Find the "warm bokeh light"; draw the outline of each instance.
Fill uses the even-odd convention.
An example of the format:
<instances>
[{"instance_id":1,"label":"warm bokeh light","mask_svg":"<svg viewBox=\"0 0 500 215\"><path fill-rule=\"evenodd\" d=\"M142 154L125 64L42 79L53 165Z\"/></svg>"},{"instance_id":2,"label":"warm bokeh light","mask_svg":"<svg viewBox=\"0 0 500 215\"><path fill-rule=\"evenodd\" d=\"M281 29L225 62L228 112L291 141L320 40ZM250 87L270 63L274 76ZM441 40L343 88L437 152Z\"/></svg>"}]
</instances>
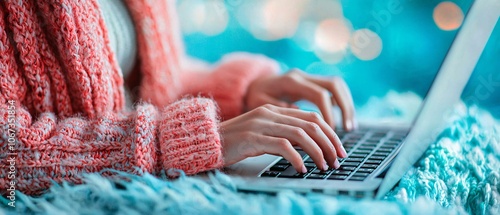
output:
<instances>
[{"instance_id":1,"label":"warm bokeh light","mask_svg":"<svg viewBox=\"0 0 500 215\"><path fill-rule=\"evenodd\" d=\"M317 26L314 37L317 48L325 52L335 53L336 52L344 51L348 46L350 35L350 30L346 23L343 19L328 19L323 21Z\"/></svg>"},{"instance_id":2,"label":"warm bokeh light","mask_svg":"<svg viewBox=\"0 0 500 215\"><path fill-rule=\"evenodd\" d=\"M323 62L329 64L334 64L338 63L343 60L345 56L345 52L344 51L334 52L326 52L321 50L317 50L313 53Z\"/></svg>"},{"instance_id":3,"label":"warm bokeh light","mask_svg":"<svg viewBox=\"0 0 500 215\"><path fill-rule=\"evenodd\" d=\"M207 16L205 18L204 24L200 27L201 32L209 36L213 35L217 35L223 32L227 27L229 20L228 12L225 6L224 0L211 0L209 1L205 1L205 8Z\"/></svg>"},{"instance_id":4,"label":"warm bokeh light","mask_svg":"<svg viewBox=\"0 0 500 215\"><path fill-rule=\"evenodd\" d=\"M256 14L260 14L260 19L259 28L251 32L258 38L264 40L277 40L292 37L295 33L299 24L300 18L301 18L304 6L307 0L294 0L292 4L289 0L270 0L263 3L260 13L254 13ZM249 17L249 19L259 20L259 17Z\"/></svg>"},{"instance_id":5,"label":"warm bokeh light","mask_svg":"<svg viewBox=\"0 0 500 215\"><path fill-rule=\"evenodd\" d=\"M449 31L458 29L461 25L464 19L464 14L463 12L455 3L451 2L442 2L435 7L433 14L433 18L436 24L440 29Z\"/></svg>"},{"instance_id":6,"label":"warm bokeh light","mask_svg":"<svg viewBox=\"0 0 500 215\"><path fill-rule=\"evenodd\" d=\"M350 40L350 44L351 52L358 58L362 60L372 60L376 58L380 55L383 46L381 38L374 32L366 28L360 29L355 31L352 36Z\"/></svg>"},{"instance_id":7,"label":"warm bokeh light","mask_svg":"<svg viewBox=\"0 0 500 215\"><path fill-rule=\"evenodd\" d=\"M182 30L185 34L190 34L196 32L203 23L206 16L205 11L204 4L203 4L196 0L184 0L179 3L178 8L179 19Z\"/></svg>"},{"instance_id":8,"label":"warm bokeh light","mask_svg":"<svg viewBox=\"0 0 500 215\"><path fill-rule=\"evenodd\" d=\"M213 0L209 1L197 0L184 0L179 3L178 7L178 11L180 18L180 22L182 30L184 33L188 34L200 32L204 34L209 36L213 36L222 33L226 28L228 24L229 20L228 13L223 0Z\"/></svg>"}]
</instances>

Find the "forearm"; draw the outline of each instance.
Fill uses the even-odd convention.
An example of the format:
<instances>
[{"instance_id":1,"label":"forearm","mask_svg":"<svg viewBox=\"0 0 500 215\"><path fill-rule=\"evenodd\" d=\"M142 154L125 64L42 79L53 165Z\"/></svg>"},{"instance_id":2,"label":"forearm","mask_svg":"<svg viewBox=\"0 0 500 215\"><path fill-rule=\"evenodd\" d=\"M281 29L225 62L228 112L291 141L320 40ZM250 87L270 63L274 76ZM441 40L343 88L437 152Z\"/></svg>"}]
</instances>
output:
<instances>
[{"instance_id":1,"label":"forearm","mask_svg":"<svg viewBox=\"0 0 500 215\"><path fill-rule=\"evenodd\" d=\"M211 101L206 99L190 99L180 101L168 106L164 110L159 111L151 105L140 105L135 112L125 115L109 114L98 119L88 120L80 118L68 118L58 122L55 116L50 113L42 114L37 121L32 122L30 114L21 108L18 112L16 118L18 127L15 158L17 171L17 188L23 192L30 194L40 193L51 185L52 181L57 182L67 181L80 184L80 174L87 172L97 172L109 168L133 173L142 172L156 173L162 170L173 168L180 169L189 174L193 174L222 166L222 159L220 138L217 132L217 121L215 115L215 107ZM8 163L2 163L0 173L0 186L7 187ZM6 136L2 134L0 154L7 155L7 143ZM7 109L2 106L2 121L7 120L5 112ZM197 165L187 165L193 163Z\"/></svg>"},{"instance_id":2,"label":"forearm","mask_svg":"<svg viewBox=\"0 0 500 215\"><path fill-rule=\"evenodd\" d=\"M195 95L200 95L210 97L214 99L220 107L223 120L229 119L241 114L244 108L244 97L250 84L256 79L263 76L279 72L279 65L273 60L261 55L256 55L245 53L234 53L224 57L214 68L200 67L194 67L202 69L194 69L188 65L184 69L181 78L182 94Z\"/></svg>"}]
</instances>

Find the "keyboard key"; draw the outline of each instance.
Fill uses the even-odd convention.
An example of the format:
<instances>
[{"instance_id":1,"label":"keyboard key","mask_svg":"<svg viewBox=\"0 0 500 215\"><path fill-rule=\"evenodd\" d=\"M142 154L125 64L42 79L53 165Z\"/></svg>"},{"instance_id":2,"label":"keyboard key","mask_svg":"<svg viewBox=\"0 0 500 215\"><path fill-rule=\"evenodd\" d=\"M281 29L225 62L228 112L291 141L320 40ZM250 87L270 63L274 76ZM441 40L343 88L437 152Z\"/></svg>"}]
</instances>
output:
<instances>
[{"instance_id":1,"label":"keyboard key","mask_svg":"<svg viewBox=\"0 0 500 215\"><path fill-rule=\"evenodd\" d=\"M404 139L398 139L391 138L383 144L387 145L397 145Z\"/></svg>"},{"instance_id":2,"label":"keyboard key","mask_svg":"<svg viewBox=\"0 0 500 215\"><path fill-rule=\"evenodd\" d=\"M395 133L392 135L392 137L397 138L404 138L408 135L407 134L406 132L402 133L393 132Z\"/></svg>"},{"instance_id":3,"label":"keyboard key","mask_svg":"<svg viewBox=\"0 0 500 215\"><path fill-rule=\"evenodd\" d=\"M347 136L346 137L346 141L355 142L355 143L360 141L363 137L364 136L353 135L349 135Z\"/></svg>"},{"instance_id":4,"label":"keyboard key","mask_svg":"<svg viewBox=\"0 0 500 215\"><path fill-rule=\"evenodd\" d=\"M312 171L312 174L316 174L327 175L331 173L331 170L324 171L319 169L314 169L316 170Z\"/></svg>"},{"instance_id":5,"label":"keyboard key","mask_svg":"<svg viewBox=\"0 0 500 215\"><path fill-rule=\"evenodd\" d=\"M373 147L362 146L358 147L359 150L363 150L372 151L375 147L376 146Z\"/></svg>"},{"instance_id":6,"label":"keyboard key","mask_svg":"<svg viewBox=\"0 0 500 215\"><path fill-rule=\"evenodd\" d=\"M366 177L370 174L369 173L361 172L357 172L351 177Z\"/></svg>"},{"instance_id":7,"label":"keyboard key","mask_svg":"<svg viewBox=\"0 0 500 215\"><path fill-rule=\"evenodd\" d=\"M309 173L317 169L316 167L307 167L306 165L307 172Z\"/></svg>"},{"instance_id":8,"label":"keyboard key","mask_svg":"<svg viewBox=\"0 0 500 215\"><path fill-rule=\"evenodd\" d=\"M369 159L365 161L365 164L379 164L383 161L381 160L375 160Z\"/></svg>"},{"instance_id":9,"label":"keyboard key","mask_svg":"<svg viewBox=\"0 0 500 215\"><path fill-rule=\"evenodd\" d=\"M368 164L366 163L362 165L362 168L376 169L379 165L375 164Z\"/></svg>"},{"instance_id":10,"label":"keyboard key","mask_svg":"<svg viewBox=\"0 0 500 215\"><path fill-rule=\"evenodd\" d=\"M359 168L357 171L357 173L372 173L374 170L375 169L367 168Z\"/></svg>"},{"instance_id":11,"label":"keyboard key","mask_svg":"<svg viewBox=\"0 0 500 215\"><path fill-rule=\"evenodd\" d=\"M369 144L373 144L377 145L380 141L381 140L375 139L376 140L369 139L364 141L366 142L364 143Z\"/></svg>"},{"instance_id":12,"label":"keyboard key","mask_svg":"<svg viewBox=\"0 0 500 215\"><path fill-rule=\"evenodd\" d=\"M304 166L309 170L311 168L315 168L316 166L316 164L314 163L304 163Z\"/></svg>"},{"instance_id":13,"label":"keyboard key","mask_svg":"<svg viewBox=\"0 0 500 215\"><path fill-rule=\"evenodd\" d=\"M314 163L313 159L310 157L305 160L304 159L304 163Z\"/></svg>"},{"instance_id":14,"label":"keyboard key","mask_svg":"<svg viewBox=\"0 0 500 215\"><path fill-rule=\"evenodd\" d=\"M335 131L335 132L339 138L340 139L342 139L347 133L346 132L341 130L339 130Z\"/></svg>"},{"instance_id":15,"label":"keyboard key","mask_svg":"<svg viewBox=\"0 0 500 215\"><path fill-rule=\"evenodd\" d=\"M298 176L296 175L302 175L296 171L293 167L294 166L291 166L289 167L280 174L279 177L281 177L294 178Z\"/></svg>"},{"instance_id":16,"label":"keyboard key","mask_svg":"<svg viewBox=\"0 0 500 215\"><path fill-rule=\"evenodd\" d=\"M350 155L347 157L352 158L364 158L369 154L367 154L354 153Z\"/></svg>"},{"instance_id":17,"label":"keyboard key","mask_svg":"<svg viewBox=\"0 0 500 215\"><path fill-rule=\"evenodd\" d=\"M349 166L356 167L360 165L360 163L358 162L344 162L340 165L345 166Z\"/></svg>"},{"instance_id":18,"label":"keyboard key","mask_svg":"<svg viewBox=\"0 0 500 215\"><path fill-rule=\"evenodd\" d=\"M270 171L278 171L280 172L285 170L290 166L288 165L283 165L277 164L273 166L270 168Z\"/></svg>"},{"instance_id":19,"label":"keyboard key","mask_svg":"<svg viewBox=\"0 0 500 215\"><path fill-rule=\"evenodd\" d=\"M344 146L349 145L353 146L357 144L359 142L357 141L347 140L343 142L343 144Z\"/></svg>"},{"instance_id":20,"label":"keyboard key","mask_svg":"<svg viewBox=\"0 0 500 215\"><path fill-rule=\"evenodd\" d=\"M357 168L356 167L346 166L342 166L338 169L340 170L353 171Z\"/></svg>"},{"instance_id":21,"label":"keyboard key","mask_svg":"<svg viewBox=\"0 0 500 215\"><path fill-rule=\"evenodd\" d=\"M315 173L311 174L306 178L309 179L323 179L327 176L326 175L320 174L313 174Z\"/></svg>"},{"instance_id":22,"label":"keyboard key","mask_svg":"<svg viewBox=\"0 0 500 215\"><path fill-rule=\"evenodd\" d=\"M345 159L345 161L350 162L361 162L365 159L363 158L359 158L347 157L349 158Z\"/></svg>"},{"instance_id":23,"label":"keyboard key","mask_svg":"<svg viewBox=\"0 0 500 215\"><path fill-rule=\"evenodd\" d=\"M366 178L364 177L353 177L355 176L352 177L348 180L357 181L362 181Z\"/></svg>"},{"instance_id":24,"label":"keyboard key","mask_svg":"<svg viewBox=\"0 0 500 215\"><path fill-rule=\"evenodd\" d=\"M379 141L383 138L375 137L373 137L368 139L365 141L370 142L378 142L376 143L381 142Z\"/></svg>"},{"instance_id":25,"label":"keyboard key","mask_svg":"<svg viewBox=\"0 0 500 215\"><path fill-rule=\"evenodd\" d=\"M332 175L327 178L330 180L345 180L347 177L347 175Z\"/></svg>"},{"instance_id":26,"label":"keyboard key","mask_svg":"<svg viewBox=\"0 0 500 215\"><path fill-rule=\"evenodd\" d=\"M380 148L376 151L378 152L382 152L389 153L393 151L395 149L391 148Z\"/></svg>"},{"instance_id":27,"label":"keyboard key","mask_svg":"<svg viewBox=\"0 0 500 215\"><path fill-rule=\"evenodd\" d=\"M267 171L263 173L262 172L261 177L275 177L279 175L281 173L277 172L271 171Z\"/></svg>"},{"instance_id":28,"label":"keyboard key","mask_svg":"<svg viewBox=\"0 0 500 215\"><path fill-rule=\"evenodd\" d=\"M277 177L280 178L292 178L301 179L305 177L306 175L307 174L303 174L297 173L293 175L283 175L281 174Z\"/></svg>"},{"instance_id":29,"label":"keyboard key","mask_svg":"<svg viewBox=\"0 0 500 215\"><path fill-rule=\"evenodd\" d=\"M385 152L376 151L376 152L372 154L375 156L381 156L385 158L386 157L391 153Z\"/></svg>"},{"instance_id":30,"label":"keyboard key","mask_svg":"<svg viewBox=\"0 0 500 215\"><path fill-rule=\"evenodd\" d=\"M379 160L384 160L385 158L385 156L372 156L368 159Z\"/></svg>"},{"instance_id":31,"label":"keyboard key","mask_svg":"<svg viewBox=\"0 0 500 215\"><path fill-rule=\"evenodd\" d=\"M351 174L351 171L339 170L335 170L331 173L337 175L347 175Z\"/></svg>"},{"instance_id":32,"label":"keyboard key","mask_svg":"<svg viewBox=\"0 0 500 215\"><path fill-rule=\"evenodd\" d=\"M364 154L370 154L371 152L371 150L363 150L357 149L353 152L355 153Z\"/></svg>"},{"instance_id":33,"label":"keyboard key","mask_svg":"<svg viewBox=\"0 0 500 215\"><path fill-rule=\"evenodd\" d=\"M303 157L301 158L305 158L307 156L306 152L301 149L297 149L297 152Z\"/></svg>"},{"instance_id":34,"label":"keyboard key","mask_svg":"<svg viewBox=\"0 0 500 215\"><path fill-rule=\"evenodd\" d=\"M377 143L369 142L365 142L361 144L362 146L369 147L376 147L378 145L378 141Z\"/></svg>"},{"instance_id":35,"label":"keyboard key","mask_svg":"<svg viewBox=\"0 0 500 215\"><path fill-rule=\"evenodd\" d=\"M277 162L277 164L286 165L290 165L290 162L289 161L285 159L281 159L281 160Z\"/></svg>"},{"instance_id":36,"label":"keyboard key","mask_svg":"<svg viewBox=\"0 0 500 215\"><path fill-rule=\"evenodd\" d=\"M386 136L386 133L384 132L374 132L376 133L372 133L371 137L375 137L382 138Z\"/></svg>"}]
</instances>

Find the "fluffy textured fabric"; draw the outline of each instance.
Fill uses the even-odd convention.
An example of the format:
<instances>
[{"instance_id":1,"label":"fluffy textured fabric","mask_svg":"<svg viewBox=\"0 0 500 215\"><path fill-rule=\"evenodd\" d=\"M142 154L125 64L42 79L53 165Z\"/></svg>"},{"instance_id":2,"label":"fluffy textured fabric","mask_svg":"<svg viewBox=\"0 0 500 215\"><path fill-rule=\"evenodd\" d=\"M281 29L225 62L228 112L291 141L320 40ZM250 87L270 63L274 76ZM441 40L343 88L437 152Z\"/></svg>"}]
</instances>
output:
<instances>
[{"instance_id":1,"label":"fluffy textured fabric","mask_svg":"<svg viewBox=\"0 0 500 215\"><path fill-rule=\"evenodd\" d=\"M175 18L174 1L145 1L125 0L136 28L138 47L138 60L134 78L140 82L128 87L138 90L144 104L138 105L134 111L125 111L124 92L124 82L116 58L111 49L107 30L97 0L78 1L62 0L33 1L29 0L0 0L0 123L2 131L0 141L0 187L6 187L11 180L7 180L8 159L15 156L19 189L27 193L37 193L47 188L51 180L79 182L75 176L83 172L95 172L107 167L134 173L136 169L154 173L161 169L179 168L190 174L223 166L220 139L218 132L218 118L228 119L241 113L243 109L243 98L249 84L259 76L277 71L277 63L265 57L246 54L229 57L216 67L196 70L182 64L183 53ZM13 128L16 132L16 145L9 149L7 128ZM212 97L215 101L200 98L177 100L191 94ZM8 110L13 107L15 113L11 115ZM3 188L0 193L6 192Z\"/></svg>"},{"instance_id":2,"label":"fluffy textured fabric","mask_svg":"<svg viewBox=\"0 0 500 215\"><path fill-rule=\"evenodd\" d=\"M3 212L7 214L21 213L26 214L156 214L160 213L171 214L439 214L499 214L500 210L500 179L499 175L500 163L500 124L486 114L470 110L457 112L455 121L443 131L438 139L420 160L403 178L397 187L386 196L384 200L355 199L348 197L328 196L314 193L301 195L288 191L282 191L276 195L240 193L236 191L230 177L220 173L213 175L210 184L195 178L184 176L176 180L160 179L148 174L141 176L120 173L125 179L120 181L118 186L113 182L96 174L85 175L85 184L75 186L67 184L53 186L48 194L35 198L17 193L16 208L3 207ZM10 200L2 199L3 204L7 204Z\"/></svg>"}]
</instances>

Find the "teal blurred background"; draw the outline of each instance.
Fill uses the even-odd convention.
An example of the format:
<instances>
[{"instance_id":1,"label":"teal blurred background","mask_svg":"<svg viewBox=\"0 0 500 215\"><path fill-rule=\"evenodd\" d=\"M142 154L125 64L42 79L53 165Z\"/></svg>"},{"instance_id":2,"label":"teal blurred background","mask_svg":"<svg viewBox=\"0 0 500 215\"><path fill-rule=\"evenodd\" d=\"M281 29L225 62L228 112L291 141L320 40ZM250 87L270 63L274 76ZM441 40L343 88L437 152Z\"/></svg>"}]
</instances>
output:
<instances>
[{"instance_id":1,"label":"teal blurred background","mask_svg":"<svg viewBox=\"0 0 500 215\"><path fill-rule=\"evenodd\" d=\"M471 5L471 0L442 1L434 0L378 0L374 1L358 0L224 0L178 0L178 6L180 19L187 51L189 55L214 63L225 54L236 51L243 51L264 54L280 62L284 71L290 68L299 68L309 73L328 76L342 76L350 87L357 107L361 107L374 98L382 98L392 91L408 95L416 94L420 98L424 97ZM500 118L500 23L496 27L462 96L463 100L469 105L474 104L489 110L495 117Z\"/></svg>"}]
</instances>

